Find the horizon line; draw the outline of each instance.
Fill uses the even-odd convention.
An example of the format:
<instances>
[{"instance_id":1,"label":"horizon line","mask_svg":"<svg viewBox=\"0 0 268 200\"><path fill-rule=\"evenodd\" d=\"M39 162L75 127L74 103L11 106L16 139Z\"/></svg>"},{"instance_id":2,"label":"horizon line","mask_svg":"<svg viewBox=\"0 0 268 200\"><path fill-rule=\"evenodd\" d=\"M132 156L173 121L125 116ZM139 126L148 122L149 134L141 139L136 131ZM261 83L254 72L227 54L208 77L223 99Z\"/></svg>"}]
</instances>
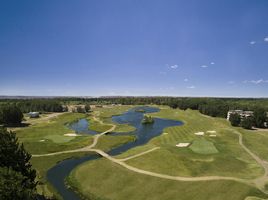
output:
<instances>
[{"instance_id":1,"label":"horizon line","mask_svg":"<svg viewBox=\"0 0 268 200\"><path fill-rule=\"evenodd\" d=\"M74 97L81 98L89 98L87 99L94 98L124 98L122 97L129 98L133 97L137 98L141 98L160 97L180 98L231 98L236 99L234 98L253 99L268 99L268 96L259 96L255 97L251 96L193 96L187 96L181 95L183 96L171 95L145 95L147 96L141 95L101 95L97 96L91 95L93 96L81 95L0 95L0 99L4 99L15 98L19 99L28 98L76 98Z\"/></svg>"}]
</instances>

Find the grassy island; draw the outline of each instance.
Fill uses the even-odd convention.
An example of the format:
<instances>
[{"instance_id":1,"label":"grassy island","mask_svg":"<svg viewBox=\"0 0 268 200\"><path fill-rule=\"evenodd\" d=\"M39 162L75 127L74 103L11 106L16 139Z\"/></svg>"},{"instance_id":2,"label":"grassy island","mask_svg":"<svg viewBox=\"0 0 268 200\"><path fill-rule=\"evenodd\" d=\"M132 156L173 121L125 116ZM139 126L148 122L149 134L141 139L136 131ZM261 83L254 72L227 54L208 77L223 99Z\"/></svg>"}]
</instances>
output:
<instances>
[{"instance_id":1,"label":"grassy island","mask_svg":"<svg viewBox=\"0 0 268 200\"><path fill-rule=\"evenodd\" d=\"M144 115L144 117L142 121L142 124L150 124L154 123L154 120L152 116L148 115Z\"/></svg>"}]
</instances>

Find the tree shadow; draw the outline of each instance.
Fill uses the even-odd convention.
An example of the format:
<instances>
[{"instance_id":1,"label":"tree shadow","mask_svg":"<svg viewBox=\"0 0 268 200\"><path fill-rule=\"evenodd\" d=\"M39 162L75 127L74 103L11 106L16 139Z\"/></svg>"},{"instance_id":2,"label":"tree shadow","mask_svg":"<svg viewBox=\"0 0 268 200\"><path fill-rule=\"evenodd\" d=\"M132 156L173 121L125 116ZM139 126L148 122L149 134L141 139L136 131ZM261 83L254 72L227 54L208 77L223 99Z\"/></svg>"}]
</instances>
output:
<instances>
[{"instance_id":1,"label":"tree shadow","mask_svg":"<svg viewBox=\"0 0 268 200\"><path fill-rule=\"evenodd\" d=\"M14 124L9 124L5 125L5 127L12 128L26 127L27 127L31 124L29 123L16 123Z\"/></svg>"}]
</instances>

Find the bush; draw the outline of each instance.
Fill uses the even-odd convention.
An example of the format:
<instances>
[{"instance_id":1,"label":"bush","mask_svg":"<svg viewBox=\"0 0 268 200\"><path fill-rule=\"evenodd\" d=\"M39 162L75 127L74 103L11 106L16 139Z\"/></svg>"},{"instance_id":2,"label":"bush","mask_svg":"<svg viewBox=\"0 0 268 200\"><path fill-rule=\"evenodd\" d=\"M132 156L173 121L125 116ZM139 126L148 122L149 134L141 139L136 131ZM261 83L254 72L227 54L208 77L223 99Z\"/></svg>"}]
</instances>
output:
<instances>
[{"instance_id":1,"label":"bush","mask_svg":"<svg viewBox=\"0 0 268 200\"><path fill-rule=\"evenodd\" d=\"M259 128L263 128L264 126L264 122L266 122L267 118L266 110L264 109L258 108L260 109L256 109L254 112L254 125Z\"/></svg>"},{"instance_id":2,"label":"bush","mask_svg":"<svg viewBox=\"0 0 268 200\"><path fill-rule=\"evenodd\" d=\"M239 114L235 113L236 114L231 114L229 120L230 121L232 126L239 126L241 122L241 118Z\"/></svg>"},{"instance_id":3,"label":"bush","mask_svg":"<svg viewBox=\"0 0 268 200\"><path fill-rule=\"evenodd\" d=\"M241 121L241 126L246 129L252 129L253 124L253 120L249 117L245 118Z\"/></svg>"},{"instance_id":4,"label":"bush","mask_svg":"<svg viewBox=\"0 0 268 200\"><path fill-rule=\"evenodd\" d=\"M23 190L27 190L27 194L29 191L33 194L35 193L36 185L35 179L36 177L36 170L32 169L30 163L31 155L25 151L23 144L19 144L17 137L16 139L16 134L12 132L8 132L5 127L0 127L0 167L8 169L2 169L1 173L1 186L0 190L2 195L7 194L4 192L10 192L12 191L7 191L3 188L4 184L8 182L8 180L3 180L6 178L13 178L17 181L21 181L20 187L17 189ZM13 173L12 171L17 172ZM9 186L12 187L12 184ZM13 185L14 187L18 186Z\"/></svg>"}]
</instances>

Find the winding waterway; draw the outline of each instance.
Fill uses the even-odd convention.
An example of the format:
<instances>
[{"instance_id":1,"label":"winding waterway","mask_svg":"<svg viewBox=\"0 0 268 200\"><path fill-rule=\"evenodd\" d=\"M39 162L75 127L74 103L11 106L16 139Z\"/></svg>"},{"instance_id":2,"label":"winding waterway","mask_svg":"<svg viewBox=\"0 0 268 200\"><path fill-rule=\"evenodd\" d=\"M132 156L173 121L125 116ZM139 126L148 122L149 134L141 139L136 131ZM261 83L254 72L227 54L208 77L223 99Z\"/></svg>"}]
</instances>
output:
<instances>
[{"instance_id":1,"label":"winding waterway","mask_svg":"<svg viewBox=\"0 0 268 200\"><path fill-rule=\"evenodd\" d=\"M160 109L153 107L149 107L137 107L129 110L121 115L112 117L112 120L117 123L122 124L127 123L135 127L136 129L135 131L123 134L132 134L136 136L136 140L135 141L120 145L120 146L115 148L108 152L108 154L113 155L117 155L122 153L134 147L145 144L151 139L161 134L164 128L172 126L179 126L183 124L182 122L178 121L165 119L155 118L154 123L150 124L142 124L143 114L148 113L158 112ZM74 158L63 161L58 164L49 170L47 174L47 178L49 182L53 185L64 200L80 200L79 196L74 192L66 187L64 183L65 179L75 167L84 162L100 158L100 155L91 155L80 158ZM82 119L70 125L69 127L79 133L93 134L97 134L97 132L88 129L88 122L86 119ZM144 110L144 113L135 111L138 109ZM115 138L117 134L115 132L114 136Z\"/></svg>"}]
</instances>

